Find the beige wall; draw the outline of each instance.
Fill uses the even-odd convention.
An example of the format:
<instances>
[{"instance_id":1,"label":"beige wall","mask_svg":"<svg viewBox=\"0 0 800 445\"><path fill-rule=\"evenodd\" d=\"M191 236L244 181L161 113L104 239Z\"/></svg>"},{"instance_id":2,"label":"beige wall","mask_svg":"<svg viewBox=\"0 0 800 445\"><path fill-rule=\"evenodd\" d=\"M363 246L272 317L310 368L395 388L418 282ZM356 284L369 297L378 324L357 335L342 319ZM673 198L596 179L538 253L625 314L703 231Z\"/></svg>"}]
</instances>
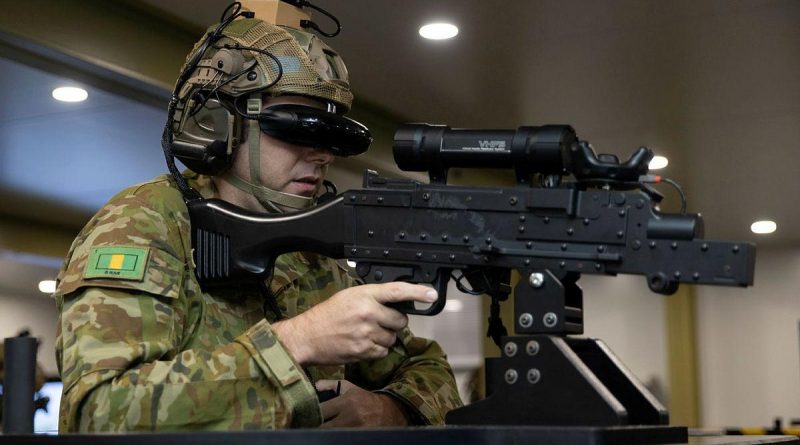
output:
<instances>
[{"instance_id":1,"label":"beige wall","mask_svg":"<svg viewBox=\"0 0 800 445\"><path fill-rule=\"evenodd\" d=\"M770 426L774 417L782 417L787 423L790 418L800 418L800 251L762 248L758 253L756 266L755 287L747 289L737 289L706 287L697 289L697 304L701 401L703 424L711 426Z\"/></svg>"}]
</instances>

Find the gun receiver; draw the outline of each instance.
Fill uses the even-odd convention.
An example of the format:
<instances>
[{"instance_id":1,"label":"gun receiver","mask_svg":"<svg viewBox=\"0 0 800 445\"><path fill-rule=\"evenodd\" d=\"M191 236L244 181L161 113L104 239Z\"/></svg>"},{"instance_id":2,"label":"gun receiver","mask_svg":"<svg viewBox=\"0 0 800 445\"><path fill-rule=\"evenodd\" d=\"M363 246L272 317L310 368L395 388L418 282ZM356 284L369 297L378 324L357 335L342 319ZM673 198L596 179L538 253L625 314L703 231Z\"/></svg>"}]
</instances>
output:
<instances>
[{"instance_id":1,"label":"gun receiver","mask_svg":"<svg viewBox=\"0 0 800 445\"><path fill-rule=\"evenodd\" d=\"M655 209L660 197L647 190L631 190L630 178L645 170L652 153L643 147L625 164L598 160L587 143L578 142L569 126L527 127L509 134L498 132L487 139L485 132L455 133L461 146L479 145L465 136L492 141L494 147L512 147L503 164L496 160L493 166L516 164L523 155L536 159L534 152L549 160L526 170L550 174L577 171L585 180L559 186L498 188L450 186L384 178L371 171L365 172L363 189L347 191L326 204L298 213L276 215L248 212L219 200L190 201L197 276L204 285L267 279L276 256L290 251L312 251L334 258L346 258L356 262L358 275L368 282L405 281L434 284L441 297L430 309L403 308L410 314L434 315L444 308L447 282L455 269L463 270L468 278L483 269L518 270L526 276L547 271L560 280L584 273L615 275L620 273L644 275L652 292L672 294L680 283L748 286L753 282L755 247L747 243L703 240L703 225L700 215L664 214ZM399 165L415 170L432 164L431 177L444 177L449 166L472 165L489 155L481 152L472 158L444 143L437 155L426 144L435 139L448 141L443 128L413 125L398 131L396 150ZM605 181L622 189L588 187L602 174L613 176ZM534 150L517 141L533 139Z\"/></svg>"}]
</instances>

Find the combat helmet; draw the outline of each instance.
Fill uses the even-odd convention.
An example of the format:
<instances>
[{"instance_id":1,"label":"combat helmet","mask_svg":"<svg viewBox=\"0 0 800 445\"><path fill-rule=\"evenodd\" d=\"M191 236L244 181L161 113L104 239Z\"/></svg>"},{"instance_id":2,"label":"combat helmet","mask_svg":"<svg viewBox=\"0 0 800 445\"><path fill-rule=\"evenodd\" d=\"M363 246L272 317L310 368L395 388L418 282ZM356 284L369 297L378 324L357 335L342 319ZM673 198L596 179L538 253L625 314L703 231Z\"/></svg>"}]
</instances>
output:
<instances>
[{"instance_id":1,"label":"combat helmet","mask_svg":"<svg viewBox=\"0 0 800 445\"><path fill-rule=\"evenodd\" d=\"M277 209L274 204L296 209L304 208L313 204L313 199L268 189L260 182L260 156L259 130L290 143L328 149L338 156L356 155L365 152L372 139L366 127L342 115L351 108L353 97L349 84L347 68L339 55L317 36L309 32L266 22L247 12L240 12L235 3L226 10L220 23L209 28L187 58L175 87L165 132L165 141L169 136L168 159L171 154L195 172L211 175L225 174L224 178L238 188L254 195L266 208ZM248 143L251 168L249 181L227 172L232 162L233 154L244 139ZM284 95L298 95L313 98L327 105L326 110L300 105L277 105L262 109L264 99ZM249 120L259 124L244 125Z\"/></svg>"}]
</instances>

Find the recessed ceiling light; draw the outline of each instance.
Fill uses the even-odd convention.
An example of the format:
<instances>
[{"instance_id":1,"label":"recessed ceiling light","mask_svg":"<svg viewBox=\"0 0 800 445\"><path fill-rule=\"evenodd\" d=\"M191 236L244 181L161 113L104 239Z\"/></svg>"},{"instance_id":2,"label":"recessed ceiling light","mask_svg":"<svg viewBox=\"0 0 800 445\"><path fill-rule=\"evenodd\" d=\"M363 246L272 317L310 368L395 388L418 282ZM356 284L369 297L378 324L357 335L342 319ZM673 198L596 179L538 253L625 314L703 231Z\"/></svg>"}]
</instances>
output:
<instances>
[{"instance_id":1,"label":"recessed ceiling light","mask_svg":"<svg viewBox=\"0 0 800 445\"><path fill-rule=\"evenodd\" d=\"M56 289L56 281L54 280L42 280L44 281L40 281L38 285L38 289L43 293L50 294L54 293Z\"/></svg>"},{"instance_id":2,"label":"recessed ceiling light","mask_svg":"<svg viewBox=\"0 0 800 445\"><path fill-rule=\"evenodd\" d=\"M88 93L85 89L77 87L57 87L52 92L52 96L57 100L65 102L80 102L85 101L88 97Z\"/></svg>"},{"instance_id":3,"label":"recessed ceiling light","mask_svg":"<svg viewBox=\"0 0 800 445\"><path fill-rule=\"evenodd\" d=\"M758 221L754 222L751 226L751 232L758 234L767 234L772 233L776 231L777 227L776 223L773 221L767 220Z\"/></svg>"},{"instance_id":4,"label":"recessed ceiling light","mask_svg":"<svg viewBox=\"0 0 800 445\"><path fill-rule=\"evenodd\" d=\"M441 40L453 38L458 34L458 28L454 25L447 23L431 23L423 26L419 29L419 34L424 38L434 40Z\"/></svg>"},{"instance_id":5,"label":"recessed ceiling light","mask_svg":"<svg viewBox=\"0 0 800 445\"><path fill-rule=\"evenodd\" d=\"M666 167L667 167L669 162L667 158L663 156L654 156L652 160L650 161L649 165L649 169L651 170L655 170L662 169Z\"/></svg>"}]
</instances>

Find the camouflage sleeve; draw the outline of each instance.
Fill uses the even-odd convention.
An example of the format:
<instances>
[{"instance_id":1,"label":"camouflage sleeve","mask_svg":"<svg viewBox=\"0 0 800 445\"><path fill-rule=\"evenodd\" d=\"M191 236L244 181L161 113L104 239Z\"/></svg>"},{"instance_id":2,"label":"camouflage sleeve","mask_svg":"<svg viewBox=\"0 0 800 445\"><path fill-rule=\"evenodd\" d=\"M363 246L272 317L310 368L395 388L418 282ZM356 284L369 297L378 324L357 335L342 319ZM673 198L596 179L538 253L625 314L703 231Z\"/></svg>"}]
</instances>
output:
<instances>
[{"instance_id":1,"label":"camouflage sleeve","mask_svg":"<svg viewBox=\"0 0 800 445\"><path fill-rule=\"evenodd\" d=\"M104 207L78 236L61 271L55 296L60 312L56 350L59 367L64 385L59 429L63 432L82 431L173 430L234 430L320 424L321 416L314 390L298 366L276 338L266 320L202 347L188 346L202 309L202 297L190 298L185 283L190 279L183 225L189 225L179 194L164 187L145 188L120 194ZM92 254L117 249L122 244L133 257L144 259L147 267L127 266L127 254L105 256L119 258L118 268L142 273L138 277L98 276L100 262Z\"/></svg>"},{"instance_id":2,"label":"camouflage sleeve","mask_svg":"<svg viewBox=\"0 0 800 445\"><path fill-rule=\"evenodd\" d=\"M231 342L210 350L180 350L176 333L180 330L180 322L171 306L153 295L140 295L120 290L89 288L64 300L60 329L71 334L63 338L62 377L65 385L61 408L60 431L193 430L232 430L285 427L297 424L319 424L319 420L291 418L291 414L298 401L316 400L313 389L272 333L266 320L254 326Z\"/></svg>"},{"instance_id":3,"label":"camouflage sleeve","mask_svg":"<svg viewBox=\"0 0 800 445\"><path fill-rule=\"evenodd\" d=\"M408 412L413 415L416 424L443 425L447 412L463 405L459 395L452 370L441 347L434 341L414 336L407 327L400 334L398 343L385 358L379 360L348 365L346 372L347 379L362 387L392 396L402 403Z\"/></svg>"}]
</instances>

